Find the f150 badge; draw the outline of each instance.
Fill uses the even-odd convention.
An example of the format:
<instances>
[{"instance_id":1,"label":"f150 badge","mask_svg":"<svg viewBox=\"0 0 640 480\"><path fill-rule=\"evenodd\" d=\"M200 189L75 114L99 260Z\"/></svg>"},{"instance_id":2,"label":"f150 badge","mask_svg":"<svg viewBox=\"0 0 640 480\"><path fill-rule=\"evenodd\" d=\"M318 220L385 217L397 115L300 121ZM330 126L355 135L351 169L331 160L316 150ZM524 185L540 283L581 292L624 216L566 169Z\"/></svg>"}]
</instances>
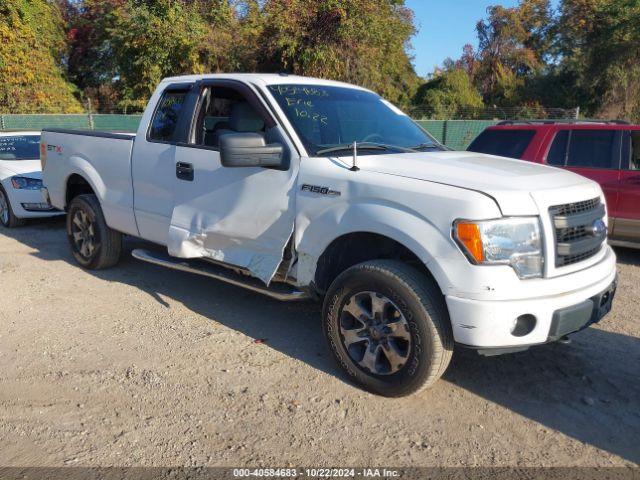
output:
<instances>
[{"instance_id":1,"label":"f150 badge","mask_svg":"<svg viewBox=\"0 0 640 480\"><path fill-rule=\"evenodd\" d=\"M305 191L322 195L331 196L340 196L341 192L329 189L328 187L314 185L306 184L302 184L301 191L305 192Z\"/></svg>"},{"instance_id":2,"label":"f150 badge","mask_svg":"<svg viewBox=\"0 0 640 480\"><path fill-rule=\"evenodd\" d=\"M319 185L310 185L306 182L301 189L303 192L307 192L316 193L320 195L326 195L330 197L336 197L340 196L340 192L336 191L337 190L332 190L328 187L323 187Z\"/></svg>"}]
</instances>

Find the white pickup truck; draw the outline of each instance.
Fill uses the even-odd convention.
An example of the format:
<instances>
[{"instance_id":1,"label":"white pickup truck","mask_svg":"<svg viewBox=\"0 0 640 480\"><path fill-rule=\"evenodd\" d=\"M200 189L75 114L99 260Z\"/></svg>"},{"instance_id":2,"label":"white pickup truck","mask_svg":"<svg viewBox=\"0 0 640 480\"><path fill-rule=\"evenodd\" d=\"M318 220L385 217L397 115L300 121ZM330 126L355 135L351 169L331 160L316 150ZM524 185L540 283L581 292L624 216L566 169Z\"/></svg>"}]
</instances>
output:
<instances>
[{"instance_id":1,"label":"white pickup truck","mask_svg":"<svg viewBox=\"0 0 640 480\"><path fill-rule=\"evenodd\" d=\"M75 259L88 270L114 266L121 255L123 234L143 238L165 248L132 251L139 260L220 279L282 300L323 299L323 327L332 353L350 378L378 395L403 396L433 384L446 370L456 343L487 355L511 352L559 340L598 321L610 311L617 283L615 254L606 242L606 205L599 184L570 172L527 162L466 152L447 151L401 111L371 91L344 83L286 75L224 74L167 78L156 89L142 118L137 135L44 129L41 147L46 199L56 208L68 211L67 233Z\"/></svg>"}]
</instances>

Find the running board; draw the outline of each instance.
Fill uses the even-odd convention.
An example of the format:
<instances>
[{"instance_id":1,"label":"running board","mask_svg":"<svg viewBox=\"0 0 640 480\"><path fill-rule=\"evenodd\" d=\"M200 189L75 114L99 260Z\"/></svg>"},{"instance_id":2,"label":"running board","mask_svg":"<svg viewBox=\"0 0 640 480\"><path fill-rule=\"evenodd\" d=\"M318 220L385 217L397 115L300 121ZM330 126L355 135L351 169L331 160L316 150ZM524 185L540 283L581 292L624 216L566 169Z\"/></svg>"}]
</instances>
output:
<instances>
[{"instance_id":1,"label":"running board","mask_svg":"<svg viewBox=\"0 0 640 480\"><path fill-rule=\"evenodd\" d=\"M213 263L194 260L179 259L159 252L153 252L142 249L134 249L131 254L136 259L149 263L189 273L197 274L218 280L282 301L298 301L307 300L311 298L307 293L297 290L285 284L276 284L271 287L264 286L259 280L236 273L220 266L214 265Z\"/></svg>"}]
</instances>

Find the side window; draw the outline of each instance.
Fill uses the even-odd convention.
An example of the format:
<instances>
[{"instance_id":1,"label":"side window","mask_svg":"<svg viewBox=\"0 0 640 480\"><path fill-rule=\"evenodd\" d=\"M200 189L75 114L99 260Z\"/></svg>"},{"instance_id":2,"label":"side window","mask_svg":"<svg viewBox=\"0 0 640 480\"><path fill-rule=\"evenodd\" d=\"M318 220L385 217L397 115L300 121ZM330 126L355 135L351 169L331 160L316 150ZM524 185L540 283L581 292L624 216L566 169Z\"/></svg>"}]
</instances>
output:
<instances>
[{"instance_id":1,"label":"side window","mask_svg":"<svg viewBox=\"0 0 640 480\"><path fill-rule=\"evenodd\" d=\"M567 157L567 150L569 135L569 131L565 130L561 130L556 133L548 154L546 162L548 165L559 166L565 166Z\"/></svg>"},{"instance_id":2,"label":"side window","mask_svg":"<svg viewBox=\"0 0 640 480\"><path fill-rule=\"evenodd\" d=\"M172 141L176 132L176 128L181 114L187 92L185 91L166 91L161 98L151 123L151 127L149 133L150 140L161 141Z\"/></svg>"},{"instance_id":3,"label":"side window","mask_svg":"<svg viewBox=\"0 0 640 480\"><path fill-rule=\"evenodd\" d=\"M619 157L619 149L617 156L615 150L617 130L572 130L569 143L569 150L566 165L572 167L581 167L605 169L617 168Z\"/></svg>"},{"instance_id":4,"label":"side window","mask_svg":"<svg viewBox=\"0 0 640 480\"><path fill-rule=\"evenodd\" d=\"M249 103L242 94L232 88L224 87L206 87L201 96L200 106L193 140L193 144L209 147L218 148L220 137L225 134L247 132L265 134L265 123L262 118Z\"/></svg>"},{"instance_id":5,"label":"side window","mask_svg":"<svg viewBox=\"0 0 640 480\"><path fill-rule=\"evenodd\" d=\"M635 130L633 131L626 131L625 133L623 145L623 168L631 170L640 170L640 130Z\"/></svg>"}]
</instances>

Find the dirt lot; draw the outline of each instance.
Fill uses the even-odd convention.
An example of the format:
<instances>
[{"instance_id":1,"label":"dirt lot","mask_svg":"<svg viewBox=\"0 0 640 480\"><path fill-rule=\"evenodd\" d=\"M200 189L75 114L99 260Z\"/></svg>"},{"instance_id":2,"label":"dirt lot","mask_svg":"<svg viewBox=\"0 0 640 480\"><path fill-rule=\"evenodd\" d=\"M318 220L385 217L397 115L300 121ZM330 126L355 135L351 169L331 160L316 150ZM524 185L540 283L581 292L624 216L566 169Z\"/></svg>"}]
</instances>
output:
<instances>
[{"instance_id":1,"label":"dirt lot","mask_svg":"<svg viewBox=\"0 0 640 480\"><path fill-rule=\"evenodd\" d=\"M315 304L284 304L214 281L143 264L126 256L118 267L101 273L83 271L72 262L61 221L46 221L11 231L0 229L0 466L100 465L357 466L596 466L633 465L640 462L640 302L640 251L618 250L621 285L613 312L601 324L575 336L572 345L548 345L510 356L484 358L462 350L437 386L421 395L397 400L374 397L348 383L331 360L320 330L319 309ZM127 251L137 244L128 240Z\"/></svg>"}]
</instances>

